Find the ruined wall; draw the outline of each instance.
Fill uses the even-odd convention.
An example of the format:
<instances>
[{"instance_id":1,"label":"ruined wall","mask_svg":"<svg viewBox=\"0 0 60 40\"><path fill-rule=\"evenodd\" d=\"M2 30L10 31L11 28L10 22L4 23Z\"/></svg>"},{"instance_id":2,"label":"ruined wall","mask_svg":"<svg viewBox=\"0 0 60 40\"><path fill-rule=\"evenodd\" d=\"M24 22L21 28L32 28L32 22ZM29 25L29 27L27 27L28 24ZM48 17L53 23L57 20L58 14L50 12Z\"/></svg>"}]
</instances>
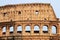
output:
<instances>
[{"instance_id":1,"label":"ruined wall","mask_svg":"<svg viewBox=\"0 0 60 40\"><path fill-rule=\"evenodd\" d=\"M11 37L15 36L19 36L22 37L21 40L23 39L24 40L51 40L49 39L54 40L58 38L59 37L57 37L59 33L60 35L60 30L59 32L60 28L59 30L60 23L58 23L59 21L57 19L52 7L49 3L33 3L31 4L23 4L11 5L1 6L0 9L0 37L3 36L2 38L8 38L8 36L13 36ZM37 25L38 25L40 30L39 31L38 33L34 33L34 26ZM22 26L22 33L18 33L17 30L17 28L19 25ZM31 29L31 31L30 32L26 32L25 29L25 28L28 24L29 25ZM43 26L47 26L48 30L48 32L46 31L48 33L43 33L43 28L42 30ZM56 30L56 34L52 34L52 26L55 26ZM13 26L14 30L12 34L10 32L10 27ZM6 31L4 35L2 31L3 27L6 27ZM53 38L52 39L52 37L53 37Z\"/></svg>"},{"instance_id":2,"label":"ruined wall","mask_svg":"<svg viewBox=\"0 0 60 40\"><path fill-rule=\"evenodd\" d=\"M50 4L46 4L40 3L42 4L37 3L35 4L25 4L13 5L9 5L0 7L0 22L2 22L6 21L4 22L12 20L14 21L23 20L45 20L56 21L56 17L52 7Z\"/></svg>"},{"instance_id":3,"label":"ruined wall","mask_svg":"<svg viewBox=\"0 0 60 40\"><path fill-rule=\"evenodd\" d=\"M59 36L60 34L60 17L58 22L59 28L58 27L59 30Z\"/></svg>"}]
</instances>

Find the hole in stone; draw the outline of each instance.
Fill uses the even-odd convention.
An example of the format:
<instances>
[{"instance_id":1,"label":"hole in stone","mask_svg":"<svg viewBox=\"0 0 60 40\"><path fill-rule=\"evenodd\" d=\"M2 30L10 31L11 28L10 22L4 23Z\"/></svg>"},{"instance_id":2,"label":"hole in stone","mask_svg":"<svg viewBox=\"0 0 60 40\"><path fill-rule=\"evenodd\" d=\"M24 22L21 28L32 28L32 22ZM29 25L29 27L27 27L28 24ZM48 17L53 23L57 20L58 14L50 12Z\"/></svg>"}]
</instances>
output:
<instances>
[{"instance_id":1,"label":"hole in stone","mask_svg":"<svg viewBox=\"0 0 60 40\"><path fill-rule=\"evenodd\" d=\"M18 15L21 14L21 10L20 12L19 10Z\"/></svg>"},{"instance_id":2,"label":"hole in stone","mask_svg":"<svg viewBox=\"0 0 60 40\"><path fill-rule=\"evenodd\" d=\"M34 31L34 33L39 33L39 31Z\"/></svg>"},{"instance_id":3,"label":"hole in stone","mask_svg":"<svg viewBox=\"0 0 60 40\"><path fill-rule=\"evenodd\" d=\"M17 33L22 33L22 31L17 31Z\"/></svg>"},{"instance_id":4,"label":"hole in stone","mask_svg":"<svg viewBox=\"0 0 60 40\"><path fill-rule=\"evenodd\" d=\"M7 32L3 32L4 36L6 33Z\"/></svg>"},{"instance_id":5,"label":"hole in stone","mask_svg":"<svg viewBox=\"0 0 60 40\"><path fill-rule=\"evenodd\" d=\"M44 20L47 20L45 17Z\"/></svg>"},{"instance_id":6,"label":"hole in stone","mask_svg":"<svg viewBox=\"0 0 60 40\"><path fill-rule=\"evenodd\" d=\"M6 16L7 14L8 13L3 13L3 16Z\"/></svg>"},{"instance_id":7,"label":"hole in stone","mask_svg":"<svg viewBox=\"0 0 60 40\"><path fill-rule=\"evenodd\" d=\"M13 34L13 32L10 32L10 34Z\"/></svg>"},{"instance_id":8,"label":"hole in stone","mask_svg":"<svg viewBox=\"0 0 60 40\"><path fill-rule=\"evenodd\" d=\"M26 31L24 32L30 33L30 31Z\"/></svg>"},{"instance_id":9,"label":"hole in stone","mask_svg":"<svg viewBox=\"0 0 60 40\"><path fill-rule=\"evenodd\" d=\"M48 33L48 31L43 31L43 33Z\"/></svg>"},{"instance_id":10,"label":"hole in stone","mask_svg":"<svg viewBox=\"0 0 60 40\"><path fill-rule=\"evenodd\" d=\"M37 10L36 9L35 14L39 14L39 11Z\"/></svg>"}]
</instances>

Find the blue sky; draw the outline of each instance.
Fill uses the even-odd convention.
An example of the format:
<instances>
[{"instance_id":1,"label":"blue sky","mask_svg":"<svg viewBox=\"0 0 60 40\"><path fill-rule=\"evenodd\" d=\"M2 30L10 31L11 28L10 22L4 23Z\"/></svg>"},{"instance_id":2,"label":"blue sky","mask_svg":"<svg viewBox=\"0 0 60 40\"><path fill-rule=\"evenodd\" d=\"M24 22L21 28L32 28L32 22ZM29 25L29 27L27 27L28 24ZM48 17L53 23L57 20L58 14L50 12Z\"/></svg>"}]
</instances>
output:
<instances>
[{"instance_id":1,"label":"blue sky","mask_svg":"<svg viewBox=\"0 0 60 40\"><path fill-rule=\"evenodd\" d=\"M52 6L57 17L58 18L60 18L60 0L0 0L0 6L11 4L15 4L26 3L50 3Z\"/></svg>"}]
</instances>

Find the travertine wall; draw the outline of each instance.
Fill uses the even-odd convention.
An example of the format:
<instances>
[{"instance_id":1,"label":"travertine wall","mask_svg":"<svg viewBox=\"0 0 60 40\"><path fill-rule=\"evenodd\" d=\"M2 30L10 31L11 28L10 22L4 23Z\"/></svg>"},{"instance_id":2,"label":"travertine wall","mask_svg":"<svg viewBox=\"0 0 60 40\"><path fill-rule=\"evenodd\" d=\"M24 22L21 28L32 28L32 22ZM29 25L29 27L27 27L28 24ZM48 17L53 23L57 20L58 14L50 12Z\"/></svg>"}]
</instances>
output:
<instances>
[{"instance_id":1,"label":"travertine wall","mask_svg":"<svg viewBox=\"0 0 60 40\"><path fill-rule=\"evenodd\" d=\"M60 34L60 17L59 20L59 24L58 22L59 28L59 36Z\"/></svg>"},{"instance_id":2,"label":"travertine wall","mask_svg":"<svg viewBox=\"0 0 60 40\"><path fill-rule=\"evenodd\" d=\"M0 7L0 20L1 22L4 21L2 22L6 21L4 22L12 20L14 21L23 20L45 20L46 19L47 20L56 21L56 17L52 7L50 4L46 4L42 3L41 4L37 3L33 4L35 3L31 4L25 4L13 5L9 5ZM5 14L3 13L7 13L5 15L7 16L2 16ZM38 14L36 14L36 11L38 11ZM20 15L19 13L20 11Z\"/></svg>"},{"instance_id":3,"label":"travertine wall","mask_svg":"<svg viewBox=\"0 0 60 40\"><path fill-rule=\"evenodd\" d=\"M30 4L23 4L11 5L1 6L0 9L0 37L3 36L21 36L22 34L22 39L25 40L50 40L50 37L54 37L51 39L53 40L57 40L60 34L60 30L59 32L60 28L59 25L60 27L59 21L56 17L56 16L52 7L49 3L32 3ZM31 29L30 33L25 32L25 29L26 25L30 25ZM44 25L48 26L48 33L43 33L43 30L42 29ZM40 30L39 29L39 33L34 33L34 26L37 25L38 25ZM17 29L18 25L21 25L22 27L22 33L20 34L21 33L17 33ZM55 26L56 28L56 32L57 30L56 34L52 34L52 26ZM10 32L10 26L13 26L14 27L14 31L11 35ZM5 25L6 29L6 34L3 34L2 30ZM53 38L54 38L55 39L53 39Z\"/></svg>"}]
</instances>

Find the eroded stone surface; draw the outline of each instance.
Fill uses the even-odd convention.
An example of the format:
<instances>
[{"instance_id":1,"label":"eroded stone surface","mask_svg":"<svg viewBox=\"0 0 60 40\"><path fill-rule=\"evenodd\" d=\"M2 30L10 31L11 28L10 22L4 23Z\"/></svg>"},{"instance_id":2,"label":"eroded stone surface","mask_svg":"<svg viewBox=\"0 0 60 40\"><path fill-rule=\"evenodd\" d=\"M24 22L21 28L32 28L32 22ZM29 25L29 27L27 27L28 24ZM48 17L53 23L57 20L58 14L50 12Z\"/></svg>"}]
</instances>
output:
<instances>
[{"instance_id":1,"label":"eroded stone surface","mask_svg":"<svg viewBox=\"0 0 60 40\"><path fill-rule=\"evenodd\" d=\"M60 35L60 30L59 32L60 28L60 22L56 16L54 11L52 7L49 3L32 3L30 4L23 4L11 5L1 6L0 9L0 36L1 38L0 39L3 40L3 39L10 40L8 39L13 40L58 40ZM56 28L56 34L52 34L52 26L55 26ZM34 32L34 27L36 24L39 28L39 31L35 32L37 31ZM22 31L18 32L20 31L17 32L17 28L18 26L22 26ZM48 30L49 31L43 31L42 27L43 29L43 26L47 26ZM29 31L27 31L25 30L26 26L30 26L31 30ZM12 25L14 29L13 32L10 32L10 28ZM6 28L6 32L3 33L2 30L5 26Z\"/></svg>"}]
</instances>

